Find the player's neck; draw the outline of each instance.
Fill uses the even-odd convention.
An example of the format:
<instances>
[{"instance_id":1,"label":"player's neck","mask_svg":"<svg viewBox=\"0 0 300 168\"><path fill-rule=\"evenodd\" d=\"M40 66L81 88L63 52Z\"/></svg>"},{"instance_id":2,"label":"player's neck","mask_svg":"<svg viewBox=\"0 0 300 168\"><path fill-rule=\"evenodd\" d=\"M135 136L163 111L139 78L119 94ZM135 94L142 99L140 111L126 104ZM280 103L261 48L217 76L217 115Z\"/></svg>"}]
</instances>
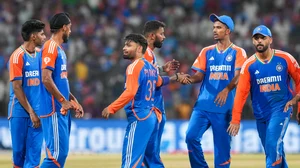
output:
<instances>
[{"instance_id":1,"label":"player's neck","mask_svg":"<svg viewBox=\"0 0 300 168\"><path fill-rule=\"evenodd\" d=\"M269 48L264 52L260 53L258 52L256 53L257 57L263 61L270 60L273 55L273 50L270 48Z\"/></svg>"},{"instance_id":2,"label":"player's neck","mask_svg":"<svg viewBox=\"0 0 300 168\"><path fill-rule=\"evenodd\" d=\"M147 42L148 42L148 47L153 51L155 49L154 44L152 41L151 43L149 39Z\"/></svg>"},{"instance_id":3,"label":"player's neck","mask_svg":"<svg viewBox=\"0 0 300 168\"><path fill-rule=\"evenodd\" d=\"M27 41L22 44L24 45L22 45L25 50L29 53L34 53L35 51L36 44L35 46L34 42Z\"/></svg>"},{"instance_id":4,"label":"player's neck","mask_svg":"<svg viewBox=\"0 0 300 168\"><path fill-rule=\"evenodd\" d=\"M58 33L54 34L53 34L51 38L52 40L56 42L60 47L63 42L63 40L60 34Z\"/></svg>"},{"instance_id":5,"label":"player's neck","mask_svg":"<svg viewBox=\"0 0 300 168\"><path fill-rule=\"evenodd\" d=\"M135 58L130 61L133 62L144 57L143 56L142 54L138 54L138 56L137 54Z\"/></svg>"},{"instance_id":6,"label":"player's neck","mask_svg":"<svg viewBox=\"0 0 300 168\"><path fill-rule=\"evenodd\" d=\"M227 49L228 47L232 45L232 42L229 40L219 40L217 43L217 47L219 51L223 51Z\"/></svg>"}]
</instances>

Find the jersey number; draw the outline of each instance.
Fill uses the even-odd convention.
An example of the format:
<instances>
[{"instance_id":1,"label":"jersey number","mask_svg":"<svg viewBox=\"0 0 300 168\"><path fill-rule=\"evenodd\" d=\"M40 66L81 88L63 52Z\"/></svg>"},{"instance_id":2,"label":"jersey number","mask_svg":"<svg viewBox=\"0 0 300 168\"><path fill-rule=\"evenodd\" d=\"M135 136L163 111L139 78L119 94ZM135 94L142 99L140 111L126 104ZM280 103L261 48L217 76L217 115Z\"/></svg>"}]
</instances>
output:
<instances>
[{"instance_id":1,"label":"jersey number","mask_svg":"<svg viewBox=\"0 0 300 168\"><path fill-rule=\"evenodd\" d=\"M156 86L156 81L154 80L155 81L148 80L147 83L148 92L146 96L145 97L146 101L151 101L149 100L153 101L152 95L155 90Z\"/></svg>"}]
</instances>

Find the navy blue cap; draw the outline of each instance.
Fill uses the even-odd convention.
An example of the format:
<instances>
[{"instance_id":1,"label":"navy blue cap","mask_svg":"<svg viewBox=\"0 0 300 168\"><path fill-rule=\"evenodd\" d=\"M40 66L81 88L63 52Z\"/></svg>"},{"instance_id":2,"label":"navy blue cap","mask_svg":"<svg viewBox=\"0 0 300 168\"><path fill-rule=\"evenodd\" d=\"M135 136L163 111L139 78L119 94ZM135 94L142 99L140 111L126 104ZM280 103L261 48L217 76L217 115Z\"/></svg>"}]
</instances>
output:
<instances>
[{"instance_id":1,"label":"navy blue cap","mask_svg":"<svg viewBox=\"0 0 300 168\"><path fill-rule=\"evenodd\" d=\"M212 22L219 21L224 24L229 28L232 33L234 29L234 23L232 19L230 19L232 18L226 15L218 16L215 14L211 14L209 17Z\"/></svg>"},{"instance_id":2,"label":"navy blue cap","mask_svg":"<svg viewBox=\"0 0 300 168\"><path fill-rule=\"evenodd\" d=\"M264 25L260 25L258 26L253 30L252 37L257 34L261 34L260 35L272 37L272 34L269 28Z\"/></svg>"}]
</instances>

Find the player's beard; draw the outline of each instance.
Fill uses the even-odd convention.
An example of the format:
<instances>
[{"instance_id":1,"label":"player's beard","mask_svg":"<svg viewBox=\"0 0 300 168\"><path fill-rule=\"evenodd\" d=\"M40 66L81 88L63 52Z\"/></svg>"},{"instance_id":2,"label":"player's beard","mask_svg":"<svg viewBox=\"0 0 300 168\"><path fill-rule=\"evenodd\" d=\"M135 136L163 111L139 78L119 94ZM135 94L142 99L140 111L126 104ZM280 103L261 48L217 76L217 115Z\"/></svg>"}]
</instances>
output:
<instances>
[{"instance_id":1,"label":"player's beard","mask_svg":"<svg viewBox=\"0 0 300 168\"><path fill-rule=\"evenodd\" d=\"M163 42L158 40L157 38L156 38L153 44L154 47L157 48L161 48L163 44Z\"/></svg>"},{"instance_id":2,"label":"player's beard","mask_svg":"<svg viewBox=\"0 0 300 168\"><path fill-rule=\"evenodd\" d=\"M264 46L264 45L258 45L255 47L257 52L261 53L265 52L268 48L268 45ZM262 46L264 48L260 49L259 49L259 46Z\"/></svg>"},{"instance_id":3,"label":"player's beard","mask_svg":"<svg viewBox=\"0 0 300 168\"><path fill-rule=\"evenodd\" d=\"M123 54L123 59L125 59L132 60L134 57L134 53L130 54L130 53L127 55Z\"/></svg>"},{"instance_id":4,"label":"player's beard","mask_svg":"<svg viewBox=\"0 0 300 168\"><path fill-rule=\"evenodd\" d=\"M63 43L67 43L69 39L69 37L67 33L63 33L63 38L62 36L63 40Z\"/></svg>"}]
</instances>

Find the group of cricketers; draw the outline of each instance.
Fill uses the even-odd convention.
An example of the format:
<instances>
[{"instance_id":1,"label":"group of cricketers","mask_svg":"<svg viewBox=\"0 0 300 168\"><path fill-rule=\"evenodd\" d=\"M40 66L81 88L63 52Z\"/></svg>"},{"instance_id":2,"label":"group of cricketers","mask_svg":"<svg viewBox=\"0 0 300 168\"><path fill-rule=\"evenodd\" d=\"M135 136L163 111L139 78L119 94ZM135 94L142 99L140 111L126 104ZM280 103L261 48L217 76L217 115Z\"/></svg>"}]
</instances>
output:
<instances>
[{"instance_id":1,"label":"group of cricketers","mask_svg":"<svg viewBox=\"0 0 300 168\"><path fill-rule=\"evenodd\" d=\"M124 39L123 58L131 61L126 70L124 91L117 99L102 111L102 117L107 118L124 107L128 122L124 139L122 153L122 168L164 168L160 154L160 145L166 119L162 92L163 86L175 81L185 84L201 83L200 91L191 116L186 134L186 140L190 164L191 168L208 168L201 145L202 136L208 128L212 128L214 144L214 164L216 168L229 168L231 161L230 150L231 136L237 135L240 125L242 109L250 92L259 136L265 152L267 168L288 168L284 151L283 140L292 112L292 108L300 99L300 74L298 62L289 53L271 48L272 40L272 33L265 25L258 26L253 30L252 39L256 52L248 58L245 50L231 42L230 36L234 29L234 23L230 16L211 14L209 18L213 24L213 37L217 44L203 48L192 65L193 75L177 73L171 76L159 76L160 72L176 71L180 65L175 59L162 66L158 65L154 49L162 47L165 36L165 23L156 20L145 22L142 34L134 33L127 35ZM79 118L85 115L82 107L71 92L69 86L67 68L67 57L61 44L68 42L71 31L71 21L68 13L57 13L50 19L49 23L52 36L47 42L44 30L45 24L41 21L32 19L23 23L21 33L24 43L13 52L9 61L10 85L10 99L8 111L9 124L11 132L13 155L12 159L14 168L28 168L39 167L41 156L41 147L44 139L46 156L41 164L40 168L63 168L68 155L71 124L70 110L75 111L75 117ZM294 91L289 87L292 79L295 85ZM297 118L298 122L300 118L299 112Z\"/></svg>"}]
</instances>

